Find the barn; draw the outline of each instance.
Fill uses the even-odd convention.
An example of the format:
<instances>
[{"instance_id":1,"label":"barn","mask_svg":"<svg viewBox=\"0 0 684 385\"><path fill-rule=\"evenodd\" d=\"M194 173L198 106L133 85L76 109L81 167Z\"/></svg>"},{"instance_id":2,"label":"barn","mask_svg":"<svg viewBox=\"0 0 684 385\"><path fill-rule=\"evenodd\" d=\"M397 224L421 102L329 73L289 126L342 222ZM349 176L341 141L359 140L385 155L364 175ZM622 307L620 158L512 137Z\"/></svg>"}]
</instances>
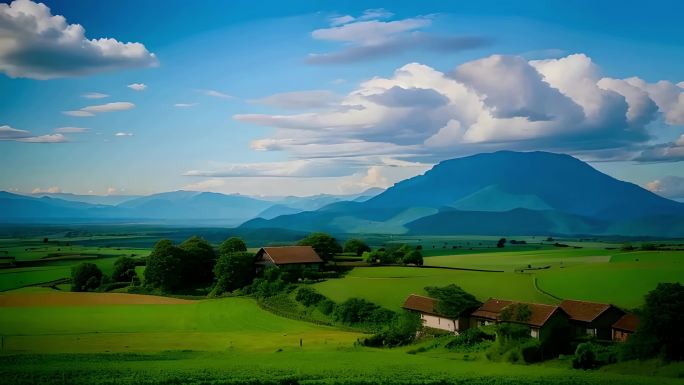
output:
<instances>
[{"instance_id":1,"label":"barn","mask_svg":"<svg viewBox=\"0 0 684 385\"><path fill-rule=\"evenodd\" d=\"M437 309L438 300L433 298L414 294L410 294L406 299L401 308L419 313L424 327L443 330L456 334L458 334L469 327L468 311L464 312L461 317L456 318L452 318L439 314Z\"/></svg>"},{"instance_id":2,"label":"barn","mask_svg":"<svg viewBox=\"0 0 684 385\"><path fill-rule=\"evenodd\" d=\"M612 340L612 326L626 313L615 306L608 304L583 301L573 300L564 300L559 305L568 315L577 336L590 335L602 340Z\"/></svg>"},{"instance_id":3,"label":"barn","mask_svg":"<svg viewBox=\"0 0 684 385\"><path fill-rule=\"evenodd\" d=\"M281 247L263 247L256 253L255 262L258 272L269 266L274 266L284 270L319 270L321 266L324 262L311 246L285 246Z\"/></svg>"}]
</instances>

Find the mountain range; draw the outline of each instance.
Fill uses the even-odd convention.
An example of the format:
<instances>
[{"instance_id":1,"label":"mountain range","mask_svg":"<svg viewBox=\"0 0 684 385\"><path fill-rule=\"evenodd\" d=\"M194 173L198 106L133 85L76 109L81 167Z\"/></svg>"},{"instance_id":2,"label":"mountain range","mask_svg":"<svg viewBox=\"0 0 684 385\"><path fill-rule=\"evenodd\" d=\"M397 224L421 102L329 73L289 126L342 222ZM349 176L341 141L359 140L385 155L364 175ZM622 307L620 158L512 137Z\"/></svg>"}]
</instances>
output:
<instances>
[{"instance_id":1,"label":"mountain range","mask_svg":"<svg viewBox=\"0 0 684 385\"><path fill-rule=\"evenodd\" d=\"M675 237L684 236L684 204L661 197L634 184L618 180L600 172L572 156L545 152L521 152L501 151L442 161L424 174L400 182L386 190L372 189L356 195L319 195L307 197L253 197L236 194L229 195L209 192L179 191L149 195L112 198L58 194L45 194L29 196L0 192L0 222L10 223L41 222L53 223L130 221L178 224L212 224L222 226L239 226L238 230L245 232L285 229L300 232L325 231L337 234L369 233L384 234L447 235L469 234L488 235L613 235Z\"/></svg>"}]
</instances>

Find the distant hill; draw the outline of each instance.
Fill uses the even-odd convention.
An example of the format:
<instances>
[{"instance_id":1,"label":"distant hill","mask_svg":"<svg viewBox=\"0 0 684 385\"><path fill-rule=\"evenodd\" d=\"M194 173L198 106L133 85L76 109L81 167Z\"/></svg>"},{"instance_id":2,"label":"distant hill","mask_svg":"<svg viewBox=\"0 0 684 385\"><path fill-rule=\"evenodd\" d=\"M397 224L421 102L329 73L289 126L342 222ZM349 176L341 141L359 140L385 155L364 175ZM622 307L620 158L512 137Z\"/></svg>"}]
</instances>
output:
<instances>
[{"instance_id":1,"label":"distant hill","mask_svg":"<svg viewBox=\"0 0 684 385\"><path fill-rule=\"evenodd\" d=\"M141 197L140 195L84 195L68 193L33 193L29 195L36 198L47 197L65 200L100 205L117 205L124 202Z\"/></svg>"},{"instance_id":2,"label":"distant hill","mask_svg":"<svg viewBox=\"0 0 684 385\"><path fill-rule=\"evenodd\" d=\"M544 152L519 152L501 151L448 160L438 164L424 174L398 183L384 192L364 202L337 202L311 212L279 216L271 219L254 219L243 224L243 228L284 228L301 231L323 230L340 233L362 230L380 233L453 234L602 234L676 236L684 235L684 226L678 225L684 218L684 204L663 198L631 183L620 181L598 171L587 164L571 156ZM675 226L664 226L664 222Z\"/></svg>"}]
</instances>

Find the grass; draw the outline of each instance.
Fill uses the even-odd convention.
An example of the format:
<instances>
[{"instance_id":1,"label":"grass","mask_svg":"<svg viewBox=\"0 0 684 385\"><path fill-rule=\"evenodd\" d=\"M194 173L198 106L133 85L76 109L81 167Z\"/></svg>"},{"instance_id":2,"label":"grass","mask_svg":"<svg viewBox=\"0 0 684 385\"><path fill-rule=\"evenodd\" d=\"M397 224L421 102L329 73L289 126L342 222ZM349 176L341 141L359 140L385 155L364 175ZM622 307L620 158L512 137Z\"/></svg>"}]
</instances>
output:
<instances>
[{"instance_id":1,"label":"grass","mask_svg":"<svg viewBox=\"0 0 684 385\"><path fill-rule=\"evenodd\" d=\"M541 303L556 303L555 299L544 294L535 289L532 275L506 272L502 273L494 273L438 269L399 267L368 267L354 269L342 279L333 279L312 285L321 293L338 302L354 297L361 297L393 310L398 310L406 297L411 293L425 294L424 287L429 286L442 286L454 283L473 294L481 300L485 300L490 297L508 298Z\"/></svg>"}]
</instances>

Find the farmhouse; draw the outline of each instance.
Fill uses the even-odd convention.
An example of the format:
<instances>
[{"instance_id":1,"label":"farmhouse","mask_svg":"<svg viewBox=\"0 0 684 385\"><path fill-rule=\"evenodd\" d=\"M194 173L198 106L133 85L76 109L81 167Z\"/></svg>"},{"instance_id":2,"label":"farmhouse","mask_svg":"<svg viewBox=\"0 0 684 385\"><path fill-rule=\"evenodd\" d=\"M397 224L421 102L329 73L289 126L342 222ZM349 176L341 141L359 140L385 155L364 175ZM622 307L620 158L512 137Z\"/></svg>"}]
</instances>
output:
<instances>
[{"instance_id":1,"label":"farmhouse","mask_svg":"<svg viewBox=\"0 0 684 385\"><path fill-rule=\"evenodd\" d=\"M436 309L438 300L430 297L411 294L407 298L401 308L419 313L424 327L448 331L457 334L468 328L469 324L469 320L467 316L467 312L461 317L454 319L439 314Z\"/></svg>"},{"instance_id":2,"label":"farmhouse","mask_svg":"<svg viewBox=\"0 0 684 385\"><path fill-rule=\"evenodd\" d=\"M597 339L608 340L612 339L612 332L611 327L626 313L613 305L600 303L572 300L563 300L559 306L568 314L571 323L575 329L575 333L580 336L585 335L595 336Z\"/></svg>"},{"instance_id":3,"label":"farmhouse","mask_svg":"<svg viewBox=\"0 0 684 385\"><path fill-rule=\"evenodd\" d=\"M275 266L282 269L296 269L301 270L305 269L318 270L324 262L311 246L287 246L283 247L264 247L259 250L256 255L257 272L268 266Z\"/></svg>"},{"instance_id":4,"label":"farmhouse","mask_svg":"<svg viewBox=\"0 0 684 385\"><path fill-rule=\"evenodd\" d=\"M636 314L630 313L626 313L612 325L612 340L618 342L624 342L635 332L639 325L640 320Z\"/></svg>"},{"instance_id":5,"label":"farmhouse","mask_svg":"<svg viewBox=\"0 0 684 385\"><path fill-rule=\"evenodd\" d=\"M534 338L539 338L553 329L559 327L564 327L567 323L567 315L560 307L551 305L519 302L491 298L471 314L471 319L474 326L481 326L503 322L510 322L528 326L530 330L530 335ZM520 309L525 309L525 313L524 317L519 317Z\"/></svg>"}]
</instances>

